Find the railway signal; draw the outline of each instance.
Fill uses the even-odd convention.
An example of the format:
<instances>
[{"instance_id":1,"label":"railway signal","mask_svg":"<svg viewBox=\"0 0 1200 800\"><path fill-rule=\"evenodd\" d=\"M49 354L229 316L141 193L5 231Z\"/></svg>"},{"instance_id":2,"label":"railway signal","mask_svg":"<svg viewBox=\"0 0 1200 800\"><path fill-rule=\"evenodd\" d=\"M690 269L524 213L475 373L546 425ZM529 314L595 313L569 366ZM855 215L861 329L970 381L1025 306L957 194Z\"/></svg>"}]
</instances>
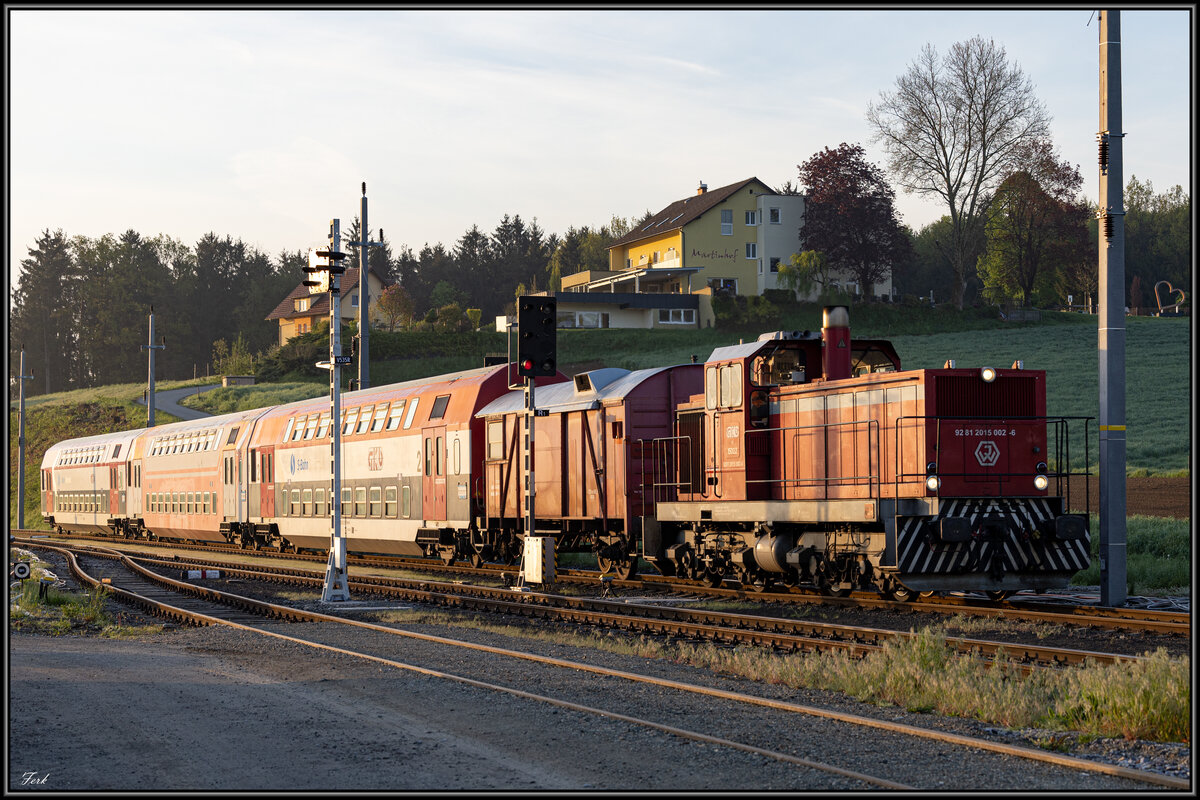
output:
<instances>
[{"instance_id":1,"label":"railway signal","mask_svg":"<svg viewBox=\"0 0 1200 800\"><path fill-rule=\"evenodd\" d=\"M539 296L535 297L523 296L518 299L518 374L523 377L555 376L556 372L556 298Z\"/></svg>"}]
</instances>

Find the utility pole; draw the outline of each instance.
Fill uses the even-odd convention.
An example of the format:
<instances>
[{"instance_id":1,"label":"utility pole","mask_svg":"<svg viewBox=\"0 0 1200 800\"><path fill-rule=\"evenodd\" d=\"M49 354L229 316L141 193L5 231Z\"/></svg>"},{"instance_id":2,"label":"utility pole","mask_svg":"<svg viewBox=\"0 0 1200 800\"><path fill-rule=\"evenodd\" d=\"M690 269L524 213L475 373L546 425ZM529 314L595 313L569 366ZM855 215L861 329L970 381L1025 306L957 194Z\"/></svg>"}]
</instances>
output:
<instances>
[{"instance_id":1,"label":"utility pole","mask_svg":"<svg viewBox=\"0 0 1200 800\"><path fill-rule=\"evenodd\" d=\"M1101 207L1098 212L1099 228L1099 413L1100 478L1099 496L1101 603L1107 606L1123 606L1127 598L1126 501L1125 332L1123 164L1123 138L1121 112L1120 18L1117 10L1101 10L1099 16L1100 130L1098 134Z\"/></svg>"},{"instance_id":2,"label":"utility pole","mask_svg":"<svg viewBox=\"0 0 1200 800\"><path fill-rule=\"evenodd\" d=\"M340 235L340 221L335 219L330 222L328 250L310 250L308 267L303 270L310 275L310 280L303 281L305 286L327 289L329 294L330 316L330 356L328 362L318 362L316 366L330 370L330 390L331 414L330 425L331 447L331 488L330 499L331 521L331 543L322 597L322 601L349 600L346 544L342 532L341 509L341 465L340 460L341 438L340 383L340 367L350 362L350 357L342 355L340 335L340 278L345 269L336 263L347 255L339 251Z\"/></svg>"},{"instance_id":3,"label":"utility pole","mask_svg":"<svg viewBox=\"0 0 1200 800\"><path fill-rule=\"evenodd\" d=\"M155 427L155 381L154 350L165 349L165 337L162 338L161 344L154 345L154 311L151 305L149 317L149 343L140 348L148 350L148 391L147 398L148 418L147 427Z\"/></svg>"},{"instance_id":4,"label":"utility pole","mask_svg":"<svg viewBox=\"0 0 1200 800\"><path fill-rule=\"evenodd\" d=\"M18 378L19 384L19 434L18 438L19 462L17 502L17 529L24 529L25 475L25 393L24 384L26 380L33 380L32 371L29 375L25 375L25 356L24 345L21 346Z\"/></svg>"},{"instance_id":5,"label":"utility pole","mask_svg":"<svg viewBox=\"0 0 1200 800\"><path fill-rule=\"evenodd\" d=\"M382 247L383 231L380 230L380 242L370 242L368 238L368 202L366 194L365 180L362 184L361 213L361 241L348 243L348 245L359 249L359 300L358 339L358 376L357 389L369 388L369 266L369 247Z\"/></svg>"}]
</instances>

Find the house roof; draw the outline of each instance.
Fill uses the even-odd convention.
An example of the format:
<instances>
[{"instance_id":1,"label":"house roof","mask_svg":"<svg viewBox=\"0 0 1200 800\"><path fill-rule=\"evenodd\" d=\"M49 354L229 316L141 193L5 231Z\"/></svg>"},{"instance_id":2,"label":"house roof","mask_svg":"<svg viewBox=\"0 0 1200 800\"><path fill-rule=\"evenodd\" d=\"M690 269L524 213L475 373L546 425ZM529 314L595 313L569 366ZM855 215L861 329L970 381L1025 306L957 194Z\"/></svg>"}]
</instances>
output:
<instances>
[{"instance_id":1,"label":"house roof","mask_svg":"<svg viewBox=\"0 0 1200 800\"><path fill-rule=\"evenodd\" d=\"M649 220L615 241L609 249L620 247L633 242L669 231L680 229L727 199L741 189L752 183L758 183L774 194L773 189L755 177L751 177L737 183L711 190L676 201L652 216Z\"/></svg>"},{"instance_id":2,"label":"house roof","mask_svg":"<svg viewBox=\"0 0 1200 800\"><path fill-rule=\"evenodd\" d=\"M328 292L312 293L302 282L293 289L275 308L265 319L270 320L328 315L330 311ZM360 269L356 268L347 268L340 281L339 288L342 294L356 288L358 284ZM304 311L296 311L294 301L306 297L312 297L311 307ZM371 266L370 271L379 279L379 273Z\"/></svg>"}]
</instances>

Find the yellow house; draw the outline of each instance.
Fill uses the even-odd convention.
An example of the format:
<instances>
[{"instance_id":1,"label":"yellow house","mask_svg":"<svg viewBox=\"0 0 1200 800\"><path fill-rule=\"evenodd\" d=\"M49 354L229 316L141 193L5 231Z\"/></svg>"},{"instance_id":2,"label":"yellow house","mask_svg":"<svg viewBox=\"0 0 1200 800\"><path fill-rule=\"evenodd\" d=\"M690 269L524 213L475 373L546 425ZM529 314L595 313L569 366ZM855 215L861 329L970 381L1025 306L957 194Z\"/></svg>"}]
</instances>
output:
<instances>
[{"instance_id":1,"label":"yellow house","mask_svg":"<svg viewBox=\"0 0 1200 800\"><path fill-rule=\"evenodd\" d=\"M311 331L320 320L328 322L330 314L329 293L318 291L301 283L267 316L266 320L279 320L279 344L283 345L291 338ZM341 300L340 309L341 319L345 322L358 319L360 305L359 268L348 268L341 278L339 287ZM370 319L372 323L380 323L382 315L375 303L382 293L384 286L383 282L373 269L368 269L368 278Z\"/></svg>"},{"instance_id":2,"label":"yellow house","mask_svg":"<svg viewBox=\"0 0 1200 800\"><path fill-rule=\"evenodd\" d=\"M609 249L609 271L594 271L562 277L562 291L633 293L696 293L704 290L754 296L778 287L778 265L789 262L793 254L801 251L800 229L803 223L804 196L779 194L755 177L710 191L702 182L696 195L674 202L616 241Z\"/></svg>"}]
</instances>

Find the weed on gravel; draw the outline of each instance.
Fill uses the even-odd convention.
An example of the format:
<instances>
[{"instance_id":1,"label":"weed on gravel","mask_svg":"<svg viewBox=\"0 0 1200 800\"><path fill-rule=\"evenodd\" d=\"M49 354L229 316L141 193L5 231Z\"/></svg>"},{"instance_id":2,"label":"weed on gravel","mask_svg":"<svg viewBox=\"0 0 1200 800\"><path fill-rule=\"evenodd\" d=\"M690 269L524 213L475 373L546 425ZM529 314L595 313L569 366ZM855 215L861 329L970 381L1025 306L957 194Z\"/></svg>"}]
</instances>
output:
<instances>
[{"instance_id":1,"label":"weed on gravel","mask_svg":"<svg viewBox=\"0 0 1200 800\"><path fill-rule=\"evenodd\" d=\"M924 630L911 637L886 644L881 651L859 659L841 653L777 654L754 647L723 647L705 643L676 642L648 636L621 636L609 632L579 633L563 628L496 625L472 616L413 610L386 612L377 617L381 622L461 626L509 637L603 650L623 655L664 659L741 678L792 687L833 691L876 705L901 707L909 711L963 717L1012 728L1037 728L1055 732L1167 742L1190 742L1190 658L1171 658L1162 649L1133 664L1100 665L1089 662L1083 666L1041 670L1025 676L1020 663L1008 661L1002 654L990 660L959 655L946 645L948 622Z\"/></svg>"}]
</instances>

